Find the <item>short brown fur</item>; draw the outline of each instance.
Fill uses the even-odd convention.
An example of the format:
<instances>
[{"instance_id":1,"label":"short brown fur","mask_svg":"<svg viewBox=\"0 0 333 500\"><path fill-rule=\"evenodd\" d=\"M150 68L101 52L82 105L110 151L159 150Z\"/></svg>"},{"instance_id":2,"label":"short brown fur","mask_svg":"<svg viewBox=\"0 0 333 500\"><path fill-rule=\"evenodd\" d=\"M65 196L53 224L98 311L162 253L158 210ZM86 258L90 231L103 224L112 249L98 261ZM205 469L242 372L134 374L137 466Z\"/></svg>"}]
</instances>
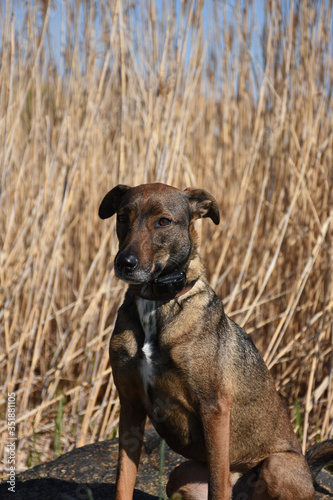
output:
<instances>
[{"instance_id":1,"label":"short brown fur","mask_svg":"<svg viewBox=\"0 0 333 500\"><path fill-rule=\"evenodd\" d=\"M100 216L105 219L117 212L117 233L119 240L119 251L115 259L115 271L117 276L130 284L125 299L119 311L110 344L110 360L121 404L119 439L119 459L116 500L124 500L132 498L139 461L146 416L150 418L157 431L176 452L192 460L171 475L168 487L168 495L180 491L185 499L202 498L202 483L196 490L195 482L188 480L188 470L195 472L195 464L207 471L207 495L210 500L226 500L241 492L254 499L314 500L315 495L310 471L268 370L259 353L246 333L224 313L222 303L208 283L197 250L197 238L192 221L200 217L209 217L218 225L219 215L217 203L208 192L197 189L179 190L163 184L149 184L132 188L121 185L107 193L100 207ZM155 295L151 284L163 276L171 273L184 268L187 279L182 290L163 296ZM231 480L236 473L242 474L232 492Z\"/></svg>"}]
</instances>

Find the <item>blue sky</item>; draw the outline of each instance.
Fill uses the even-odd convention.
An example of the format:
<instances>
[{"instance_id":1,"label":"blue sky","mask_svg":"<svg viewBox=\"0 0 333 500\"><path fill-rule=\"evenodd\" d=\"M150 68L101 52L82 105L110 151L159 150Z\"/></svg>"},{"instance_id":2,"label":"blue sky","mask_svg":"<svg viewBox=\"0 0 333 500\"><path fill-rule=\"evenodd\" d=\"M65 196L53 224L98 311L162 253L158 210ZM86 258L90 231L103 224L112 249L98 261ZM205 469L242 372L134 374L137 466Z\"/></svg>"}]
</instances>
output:
<instances>
[{"instance_id":1,"label":"blue sky","mask_svg":"<svg viewBox=\"0 0 333 500\"><path fill-rule=\"evenodd\" d=\"M204 20L205 36L208 41L213 42L213 25L212 21L216 11L222 25L222 13L225 8L227 23L236 25L236 17L237 13L236 4L241 9L252 3L252 18L254 22L254 28L251 39L247 48L250 52L253 59L255 71L260 85L260 81L263 76L263 62L261 44L261 33L265 21L264 12L265 0L253 0L253 2L242 0L238 2L234 0L206 0L204 6L203 14ZM61 69L60 43L61 37L61 23L62 15L66 16L66 9L68 5L74 4L74 0L53 0L51 6L49 23L50 27L50 42L54 60L57 67ZM6 5L12 4L16 30L19 35L22 30L24 19L24 13L27 8L31 8L42 3L40 0L31 1L15 0L5 3L3 0L1 5L3 10ZM286 0L281 0L282 10L286 22L288 22L289 11L291 2ZM96 39L100 39L101 13L96 18ZM182 4L182 0L174 0L177 17L180 20L180 13ZM162 1L156 0L155 3L158 17L162 15ZM132 12L138 24L142 18L140 8ZM327 6L331 0L323 0L317 3L318 8L323 5ZM218 57L222 57L223 51L223 41L221 36L221 47L218 53ZM146 27L142 27L137 30L144 37ZM149 4L146 0L138 0L139 6ZM128 5L129 0L123 0L123 6ZM164 5L168 7L172 2L165 1ZM40 24L42 24L42 16L40 12L39 16ZM74 34L72 33L65 33L65 38ZM88 5L88 1L80 4L82 5ZM97 7L103 2L96 2ZM333 46L332 42L331 53L332 57ZM218 7L214 13L214 6ZM190 51L189 44L186 50ZM237 50L234 57L238 56ZM238 43L244 43L238 39ZM187 1L187 6L191 3ZM140 44L143 39L139 39ZM164 33L161 38L163 41Z\"/></svg>"},{"instance_id":2,"label":"blue sky","mask_svg":"<svg viewBox=\"0 0 333 500\"><path fill-rule=\"evenodd\" d=\"M66 4L71 3L70 1L65 2L61 0L53 0L49 19L53 54L58 66L60 62L60 48L61 26L61 17L66 9ZM210 25L213 13L213 4L221 5L218 10L222 13L222 6L223 4L226 8L228 22L232 22L235 15L235 1L227 0L224 2L213 2L213 0L206 0L204 8L205 34L208 39L212 30ZM260 43L259 33L264 21L264 0L256 0L254 4L256 20L258 27L254 32L251 49L256 57L260 57L259 47ZM18 30L22 29L25 10L28 4L35 6L36 2L25 2L18 0L14 0L13 4L14 6L15 23ZM162 1L156 0L156 5L157 11L161 16L161 9ZM182 0L176 0L175 4L176 8L176 12L180 12ZM96 25L96 32L98 37L98 29L100 25L99 19L97 16ZM140 17L140 12L137 13Z\"/></svg>"}]
</instances>

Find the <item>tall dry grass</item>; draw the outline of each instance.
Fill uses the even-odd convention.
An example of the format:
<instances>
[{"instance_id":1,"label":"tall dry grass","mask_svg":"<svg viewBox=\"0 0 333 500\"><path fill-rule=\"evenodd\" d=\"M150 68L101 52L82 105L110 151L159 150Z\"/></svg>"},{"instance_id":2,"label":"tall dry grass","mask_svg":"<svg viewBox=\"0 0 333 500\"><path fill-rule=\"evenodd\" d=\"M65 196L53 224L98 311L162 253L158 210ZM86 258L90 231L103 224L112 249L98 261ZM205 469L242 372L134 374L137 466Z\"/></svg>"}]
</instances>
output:
<instances>
[{"instance_id":1,"label":"tall dry grass","mask_svg":"<svg viewBox=\"0 0 333 500\"><path fill-rule=\"evenodd\" d=\"M103 222L98 219L98 206L106 191L117 184L161 181L181 187L202 186L214 194L221 208L222 222L217 229L207 221L198 225L203 256L210 281L224 301L226 312L247 329L262 353L289 408L295 427L295 400L301 410L304 447L332 434L333 224L332 2L266 2L263 24L256 19L258 4L250 1L230 3L190 1L170 7L168 2L113 0L98 3L75 0L66 2L56 34L62 47L60 61L56 64L53 46L55 6L46 2L24 3L24 20L16 15L17 2L1 3L0 130L0 260L0 295L1 457L7 437L6 410L7 392L15 391L18 445L17 467L21 469L82 444L111 436L117 430L118 402L108 362L107 347L116 312L124 293L124 285L115 279L111 268L117 245L113 220ZM54 438L58 407L63 400L60 449Z\"/></svg>"}]
</instances>

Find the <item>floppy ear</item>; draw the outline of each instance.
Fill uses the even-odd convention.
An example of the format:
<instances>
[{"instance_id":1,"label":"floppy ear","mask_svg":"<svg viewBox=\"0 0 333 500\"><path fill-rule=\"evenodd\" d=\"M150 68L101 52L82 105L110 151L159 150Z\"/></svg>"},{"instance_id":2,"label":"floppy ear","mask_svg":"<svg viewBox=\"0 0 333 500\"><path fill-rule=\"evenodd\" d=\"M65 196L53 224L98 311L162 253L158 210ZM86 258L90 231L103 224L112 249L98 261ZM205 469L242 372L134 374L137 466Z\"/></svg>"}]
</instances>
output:
<instances>
[{"instance_id":1,"label":"floppy ear","mask_svg":"<svg viewBox=\"0 0 333 500\"><path fill-rule=\"evenodd\" d=\"M116 213L120 204L122 196L132 187L125 185L118 185L108 192L103 199L100 205L99 210L99 216L102 220L110 217Z\"/></svg>"},{"instance_id":2,"label":"floppy ear","mask_svg":"<svg viewBox=\"0 0 333 500\"><path fill-rule=\"evenodd\" d=\"M206 191L202 189L186 188L184 192L189 201L192 217L195 219L209 217L217 225L220 221L219 208L217 203L215 199L211 194Z\"/></svg>"}]
</instances>

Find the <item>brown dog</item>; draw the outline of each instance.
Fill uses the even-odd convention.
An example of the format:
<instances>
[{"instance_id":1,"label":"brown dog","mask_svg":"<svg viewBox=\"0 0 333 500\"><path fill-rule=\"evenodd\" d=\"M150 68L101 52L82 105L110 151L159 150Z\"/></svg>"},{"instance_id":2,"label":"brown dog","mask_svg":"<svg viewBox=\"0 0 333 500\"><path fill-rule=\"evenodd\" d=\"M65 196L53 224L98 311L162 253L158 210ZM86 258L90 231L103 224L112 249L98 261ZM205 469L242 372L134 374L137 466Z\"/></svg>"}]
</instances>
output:
<instances>
[{"instance_id":1,"label":"brown dog","mask_svg":"<svg viewBox=\"0 0 333 500\"><path fill-rule=\"evenodd\" d=\"M206 191L199 189L180 190L157 182L132 188L120 185L111 190L101 202L99 216L104 219L117 213L117 231L119 247L114 266L116 276L130 285L119 311L110 344L110 360L121 403L119 435L119 463L115 500L128 500L132 498L139 462L144 429L147 414L159 433L172 449L189 459L171 474L167 490L169 497L178 490L184 499L226 500L230 498L247 499L313 500L315 496L310 470L282 405L267 367L248 335L224 313L222 303L208 284L197 250L197 238L193 223L197 218L208 217L219 224L219 211L215 199ZM333 441L328 441L322 451L316 450L317 463L333 457ZM231 480L236 472L240 477L232 489Z\"/></svg>"}]
</instances>

